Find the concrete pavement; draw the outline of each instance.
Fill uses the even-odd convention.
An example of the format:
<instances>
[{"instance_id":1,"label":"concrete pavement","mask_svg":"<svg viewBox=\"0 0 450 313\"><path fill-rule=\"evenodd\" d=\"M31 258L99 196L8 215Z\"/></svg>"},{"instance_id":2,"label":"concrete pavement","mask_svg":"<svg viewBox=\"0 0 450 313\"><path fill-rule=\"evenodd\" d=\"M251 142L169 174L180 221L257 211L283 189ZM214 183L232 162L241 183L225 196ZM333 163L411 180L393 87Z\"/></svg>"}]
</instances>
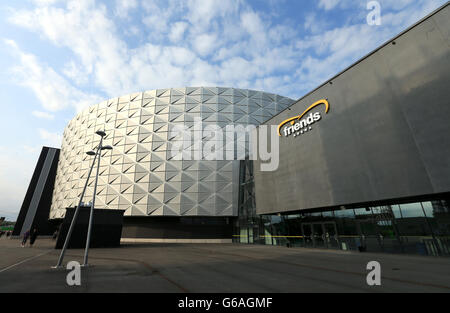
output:
<instances>
[{"instance_id":1,"label":"concrete pavement","mask_svg":"<svg viewBox=\"0 0 450 313\"><path fill-rule=\"evenodd\" d=\"M51 268L57 261L59 250L53 250L54 241L37 239L36 248L20 248L20 241L0 238L0 292L165 292L176 293L219 292L223 293L338 292L450 292L450 259L416 256L360 253L340 251L229 244L163 244L125 245L115 249L92 249L90 253L90 263L92 267L82 269L81 287L69 287L66 283L67 269L56 270ZM369 261L379 261L382 267L382 286L372 288L366 284L366 266ZM75 261L82 263L83 250L68 250L64 263Z\"/></svg>"}]
</instances>

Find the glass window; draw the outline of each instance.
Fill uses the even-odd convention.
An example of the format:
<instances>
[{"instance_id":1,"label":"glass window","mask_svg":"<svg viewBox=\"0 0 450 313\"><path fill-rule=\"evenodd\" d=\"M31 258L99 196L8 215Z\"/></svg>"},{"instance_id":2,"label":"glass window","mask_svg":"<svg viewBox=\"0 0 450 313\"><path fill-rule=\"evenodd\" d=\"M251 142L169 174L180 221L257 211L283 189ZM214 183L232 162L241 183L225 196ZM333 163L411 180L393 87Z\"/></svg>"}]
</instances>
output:
<instances>
[{"instance_id":1,"label":"glass window","mask_svg":"<svg viewBox=\"0 0 450 313\"><path fill-rule=\"evenodd\" d=\"M284 222L284 218L280 216L274 215L272 215L271 219L273 236L286 236L287 231L286 230L286 225Z\"/></svg>"},{"instance_id":2,"label":"glass window","mask_svg":"<svg viewBox=\"0 0 450 313\"><path fill-rule=\"evenodd\" d=\"M272 224L276 224L281 222L281 216L273 215L271 217L271 222Z\"/></svg>"},{"instance_id":3,"label":"glass window","mask_svg":"<svg viewBox=\"0 0 450 313\"><path fill-rule=\"evenodd\" d=\"M435 217L434 216L434 210L432 202L424 202L422 203L425 213L426 217L431 218ZM435 201L435 203L442 203L439 201Z\"/></svg>"},{"instance_id":4,"label":"glass window","mask_svg":"<svg viewBox=\"0 0 450 313\"><path fill-rule=\"evenodd\" d=\"M393 214L392 207L390 205L386 206L372 207L372 211L374 215L378 215L380 219L391 219L394 217Z\"/></svg>"},{"instance_id":5,"label":"glass window","mask_svg":"<svg viewBox=\"0 0 450 313\"><path fill-rule=\"evenodd\" d=\"M450 233L450 216L448 203L445 201L441 201L437 200L437 201L428 202L424 202L423 205L426 215L435 235L440 236L448 236ZM450 242L447 243L450 245Z\"/></svg>"},{"instance_id":6,"label":"glass window","mask_svg":"<svg viewBox=\"0 0 450 313\"><path fill-rule=\"evenodd\" d=\"M289 236L301 236L302 232L301 231L301 224L302 220L300 216L301 215L289 215L291 216L287 216L286 220L288 231L289 229Z\"/></svg>"},{"instance_id":7,"label":"glass window","mask_svg":"<svg viewBox=\"0 0 450 313\"><path fill-rule=\"evenodd\" d=\"M403 217L404 218L408 218L425 217L424 214L421 204L422 203L413 203L409 204L402 204L400 205L401 209L401 213Z\"/></svg>"},{"instance_id":8,"label":"glass window","mask_svg":"<svg viewBox=\"0 0 450 313\"><path fill-rule=\"evenodd\" d=\"M428 204L422 209L422 203L412 203L410 204L400 204L401 213L403 218L396 219L397 226L402 237L402 245L405 253L415 253L437 255L438 253L438 247L434 239L433 232L438 227L431 217L425 217L424 210L428 212L431 216L431 212Z\"/></svg>"},{"instance_id":9,"label":"glass window","mask_svg":"<svg viewBox=\"0 0 450 313\"><path fill-rule=\"evenodd\" d=\"M370 208L359 208L354 210L357 219L373 218L372 217L372 212Z\"/></svg>"},{"instance_id":10,"label":"glass window","mask_svg":"<svg viewBox=\"0 0 450 313\"><path fill-rule=\"evenodd\" d=\"M394 218L393 210L392 210L391 206L386 206L372 207L372 212L374 216L374 220L376 221L378 225L383 226L390 226L392 225L392 221Z\"/></svg>"},{"instance_id":11,"label":"glass window","mask_svg":"<svg viewBox=\"0 0 450 313\"><path fill-rule=\"evenodd\" d=\"M243 243L248 243L248 230L245 226L245 228L241 228L240 231L240 242Z\"/></svg>"},{"instance_id":12,"label":"glass window","mask_svg":"<svg viewBox=\"0 0 450 313\"><path fill-rule=\"evenodd\" d=\"M354 219L355 217L355 215L353 209L349 209L351 210L341 210L335 211L335 217L338 218L349 218Z\"/></svg>"},{"instance_id":13,"label":"glass window","mask_svg":"<svg viewBox=\"0 0 450 313\"><path fill-rule=\"evenodd\" d=\"M393 215L394 213L395 218L403 218L399 205L392 205L391 207Z\"/></svg>"},{"instance_id":14,"label":"glass window","mask_svg":"<svg viewBox=\"0 0 450 313\"><path fill-rule=\"evenodd\" d=\"M425 216L422 208L421 203L413 203L409 204L402 204L400 205L402 217L401 219L397 219L397 224L399 228L399 231L402 236L431 236L431 231L428 222Z\"/></svg>"},{"instance_id":15,"label":"glass window","mask_svg":"<svg viewBox=\"0 0 450 313\"><path fill-rule=\"evenodd\" d=\"M303 214L304 218L303 222L319 222L323 220L322 214L321 212L317 212L315 213L305 213Z\"/></svg>"},{"instance_id":16,"label":"glass window","mask_svg":"<svg viewBox=\"0 0 450 313\"><path fill-rule=\"evenodd\" d=\"M253 244L254 243L253 230L252 228L248 228L248 239L250 244Z\"/></svg>"},{"instance_id":17,"label":"glass window","mask_svg":"<svg viewBox=\"0 0 450 313\"><path fill-rule=\"evenodd\" d=\"M335 218L338 229L338 233L342 236L342 235L353 236L357 234L357 229L355 221L355 215L353 209L349 209L351 210L343 210L335 211Z\"/></svg>"}]
</instances>

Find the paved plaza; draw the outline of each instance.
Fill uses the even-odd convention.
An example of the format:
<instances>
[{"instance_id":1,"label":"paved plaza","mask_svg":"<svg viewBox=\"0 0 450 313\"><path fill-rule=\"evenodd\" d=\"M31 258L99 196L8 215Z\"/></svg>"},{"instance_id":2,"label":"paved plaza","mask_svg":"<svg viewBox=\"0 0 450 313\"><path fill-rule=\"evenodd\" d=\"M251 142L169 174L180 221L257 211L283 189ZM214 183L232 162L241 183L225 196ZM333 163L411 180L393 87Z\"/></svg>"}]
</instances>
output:
<instances>
[{"instance_id":1,"label":"paved plaza","mask_svg":"<svg viewBox=\"0 0 450 313\"><path fill-rule=\"evenodd\" d=\"M57 260L59 251L53 249L54 241L38 239L35 248L21 248L19 240L0 238L0 292L158 292L181 293L268 293L349 292L450 292L450 259L429 257L362 253L340 251L249 245L225 244L163 244L125 245L115 249L92 249L90 253L90 267L82 269L81 286L71 288L66 282L67 269L51 269ZM371 287L366 284L367 271L366 266L369 261L380 261L382 272L382 286ZM75 261L82 262L83 250L68 250L64 263Z\"/></svg>"}]
</instances>

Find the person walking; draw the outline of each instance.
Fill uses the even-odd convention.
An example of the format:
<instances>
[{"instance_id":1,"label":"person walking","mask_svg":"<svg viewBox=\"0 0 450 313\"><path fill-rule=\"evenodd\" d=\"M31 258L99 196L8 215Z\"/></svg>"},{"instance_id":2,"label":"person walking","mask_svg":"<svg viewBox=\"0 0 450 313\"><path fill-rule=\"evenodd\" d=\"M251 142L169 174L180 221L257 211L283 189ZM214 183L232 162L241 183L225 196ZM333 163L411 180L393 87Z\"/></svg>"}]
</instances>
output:
<instances>
[{"instance_id":1,"label":"person walking","mask_svg":"<svg viewBox=\"0 0 450 313\"><path fill-rule=\"evenodd\" d=\"M27 230L24 234L23 236L22 247L26 247L25 246L30 235L30 230Z\"/></svg>"},{"instance_id":2,"label":"person walking","mask_svg":"<svg viewBox=\"0 0 450 313\"><path fill-rule=\"evenodd\" d=\"M59 228L57 228L53 234L52 239L55 240L58 238L59 230Z\"/></svg>"},{"instance_id":3,"label":"person walking","mask_svg":"<svg viewBox=\"0 0 450 313\"><path fill-rule=\"evenodd\" d=\"M38 231L37 228L34 228L32 232L31 231L30 240L30 247L32 247L36 240L38 235Z\"/></svg>"}]
</instances>

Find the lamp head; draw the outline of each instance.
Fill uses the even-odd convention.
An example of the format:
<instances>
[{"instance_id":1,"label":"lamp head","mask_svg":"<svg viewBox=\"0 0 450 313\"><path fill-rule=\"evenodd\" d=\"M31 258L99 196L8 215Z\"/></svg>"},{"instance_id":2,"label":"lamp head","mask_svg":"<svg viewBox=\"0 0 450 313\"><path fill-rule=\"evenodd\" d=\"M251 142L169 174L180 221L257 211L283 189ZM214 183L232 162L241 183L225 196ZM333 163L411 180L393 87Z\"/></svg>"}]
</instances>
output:
<instances>
[{"instance_id":1,"label":"lamp head","mask_svg":"<svg viewBox=\"0 0 450 313\"><path fill-rule=\"evenodd\" d=\"M109 145L105 146L104 146L100 149L103 150L112 150L113 148Z\"/></svg>"},{"instance_id":2,"label":"lamp head","mask_svg":"<svg viewBox=\"0 0 450 313\"><path fill-rule=\"evenodd\" d=\"M95 156L96 153L93 151L88 151L86 154L90 156Z\"/></svg>"},{"instance_id":3,"label":"lamp head","mask_svg":"<svg viewBox=\"0 0 450 313\"><path fill-rule=\"evenodd\" d=\"M100 131L96 131L96 134L102 137L105 137L106 135L107 134L103 131L99 130Z\"/></svg>"}]
</instances>

